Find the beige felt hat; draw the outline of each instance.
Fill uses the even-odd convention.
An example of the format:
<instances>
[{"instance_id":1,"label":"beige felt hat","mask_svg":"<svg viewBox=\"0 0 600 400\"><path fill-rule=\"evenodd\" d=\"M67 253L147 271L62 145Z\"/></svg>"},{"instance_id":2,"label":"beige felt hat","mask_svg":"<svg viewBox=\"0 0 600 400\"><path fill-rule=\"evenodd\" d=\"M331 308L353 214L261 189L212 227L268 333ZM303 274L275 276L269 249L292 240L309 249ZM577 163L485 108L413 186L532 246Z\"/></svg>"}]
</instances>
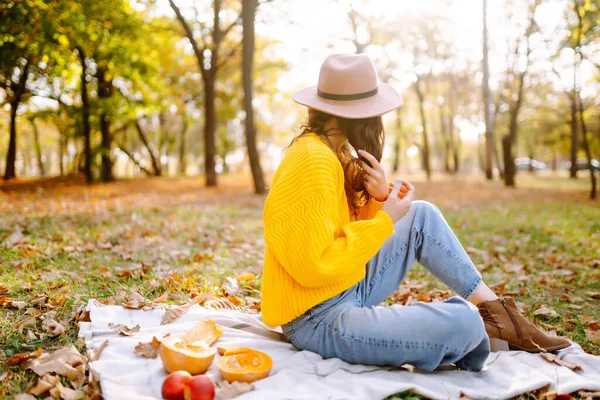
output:
<instances>
[{"instance_id":1,"label":"beige felt hat","mask_svg":"<svg viewBox=\"0 0 600 400\"><path fill-rule=\"evenodd\" d=\"M398 93L389 85L378 81L376 70L368 56L363 54L337 54L328 56L322 64L319 75L318 85L306 88L296 92L293 96L294 101L310 108L325 112L332 115L353 119L359 119L379 116L401 106L401 99Z\"/></svg>"}]
</instances>

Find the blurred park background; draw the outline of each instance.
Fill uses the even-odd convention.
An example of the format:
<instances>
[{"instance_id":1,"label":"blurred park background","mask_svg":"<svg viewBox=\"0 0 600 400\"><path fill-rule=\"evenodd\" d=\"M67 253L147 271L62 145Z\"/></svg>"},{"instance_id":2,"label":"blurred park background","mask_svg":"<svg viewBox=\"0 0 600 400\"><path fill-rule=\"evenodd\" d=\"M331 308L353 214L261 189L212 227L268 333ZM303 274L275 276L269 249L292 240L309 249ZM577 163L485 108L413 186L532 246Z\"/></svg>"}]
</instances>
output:
<instances>
[{"instance_id":1,"label":"blurred park background","mask_svg":"<svg viewBox=\"0 0 600 400\"><path fill-rule=\"evenodd\" d=\"M424 0L415 2L387 0L1 0L0 5L0 178L0 399L32 390L39 377L22 366L24 360L73 343L85 355L84 344L77 339L78 322L89 320L84 308L89 299L137 308L202 302L216 297L228 307L260 312L260 289L264 247L262 220L264 196L285 149L306 117L306 109L292 102L293 91L316 84L320 65L329 53L365 53L372 58L381 80L393 85L403 98L403 106L385 116L386 140L383 163L390 181L399 176L414 182L417 197L437 204L487 282L497 293L514 296L523 312L545 330L572 338L588 352L600 355L600 202L596 199L600 152L600 5L599 0ZM453 294L417 265L385 304L443 300ZM77 393L68 398L97 398L100 390L95 382L86 383L61 381Z\"/></svg>"},{"instance_id":2,"label":"blurred park background","mask_svg":"<svg viewBox=\"0 0 600 400\"><path fill-rule=\"evenodd\" d=\"M200 1L178 0L29 0L1 2L0 44L0 158L5 180L56 176L81 173L91 182L138 176L204 175L208 186L217 185L219 174L252 172L257 192L262 192L269 182L263 175L272 173L305 116L305 110L292 102L291 95L297 89L316 84L320 63L330 52L367 53L375 63L381 80L390 83L402 94L403 106L386 117L387 143L384 159L387 169L405 174L434 173L477 175L504 180L508 186L514 185L516 171L586 178L600 166L600 6L597 0L425 1L420 2L325 0Z\"/></svg>"}]
</instances>

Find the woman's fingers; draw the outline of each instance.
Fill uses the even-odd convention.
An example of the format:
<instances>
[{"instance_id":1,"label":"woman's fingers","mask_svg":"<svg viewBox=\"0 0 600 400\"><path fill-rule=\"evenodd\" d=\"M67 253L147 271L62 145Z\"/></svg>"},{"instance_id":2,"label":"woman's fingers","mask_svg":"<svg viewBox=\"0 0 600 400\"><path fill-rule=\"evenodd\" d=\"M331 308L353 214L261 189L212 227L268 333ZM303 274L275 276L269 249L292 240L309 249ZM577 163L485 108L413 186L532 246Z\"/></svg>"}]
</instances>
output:
<instances>
[{"instance_id":1,"label":"woman's fingers","mask_svg":"<svg viewBox=\"0 0 600 400\"><path fill-rule=\"evenodd\" d=\"M395 198L393 197L397 197L401 186L402 186L402 181L399 179L397 179L393 186L392 191L390 194L390 197Z\"/></svg>"},{"instance_id":2,"label":"woman's fingers","mask_svg":"<svg viewBox=\"0 0 600 400\"><path fill-rule=\"evenodd\" d=\"M376 171L363 161L361 160L359 161L361 166L361 167L367 174L371 175L375 175L376 173Z\"/></svg>"},{"instance_id":3,"label":"woman's fingers","mask_svg":"<svg viewBox=\"0 0 600 400\"><path fill-rule=\"evenodd\" d=\"M370 162L374 169L380 169L381 167L379 163L375 157L369 153L364 150L359 150L357 153L361 156L368 160Z\"/></svg>"}]
</instances>

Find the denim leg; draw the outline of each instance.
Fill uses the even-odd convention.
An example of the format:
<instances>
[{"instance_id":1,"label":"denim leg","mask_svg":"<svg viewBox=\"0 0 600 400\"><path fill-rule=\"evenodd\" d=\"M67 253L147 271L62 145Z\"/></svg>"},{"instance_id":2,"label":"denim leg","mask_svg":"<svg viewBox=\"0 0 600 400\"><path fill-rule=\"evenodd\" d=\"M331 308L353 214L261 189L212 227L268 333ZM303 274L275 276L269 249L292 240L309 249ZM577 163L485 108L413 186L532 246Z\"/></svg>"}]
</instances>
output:
<instances>
[{"instance_id":1,"label":"denim leg","mask_svg":"<svg viewBox=\"0 0 600 400\"><path fill-rule=\"evenodd\" d=\"M360 284L360 290L363 306L377 305L395 291L402 282L413 263L417 261L441 281L462 297L468 299L481 281L481 275L477 270L452 230L448 225L441 212L435 205L425 201L414 201L409 212L395 224L395 232L384 244L379 251L367 264L367 273L365 278Z\"/></svg>"},{"instance_id":2,"label":"denim leg","mask_svg":"<svg viewBox=\"0 0 600 400\"><path fill-rule=\"evenodd\" d=\"M453 363L462 368L472 370L481 370L489 353L489 342L483 324L476 308L459 297L454 297L442 303L419 303L404 307L357 307L350 303L343 303L323 315L315 315L303 321L304 326L299 326L293 337L294 344L301 348L318 353L325 358L339 358L351 363L399 366L408 363L418 368L430 371L441 365L448 365Z\"/></svg>"}]
</instances>

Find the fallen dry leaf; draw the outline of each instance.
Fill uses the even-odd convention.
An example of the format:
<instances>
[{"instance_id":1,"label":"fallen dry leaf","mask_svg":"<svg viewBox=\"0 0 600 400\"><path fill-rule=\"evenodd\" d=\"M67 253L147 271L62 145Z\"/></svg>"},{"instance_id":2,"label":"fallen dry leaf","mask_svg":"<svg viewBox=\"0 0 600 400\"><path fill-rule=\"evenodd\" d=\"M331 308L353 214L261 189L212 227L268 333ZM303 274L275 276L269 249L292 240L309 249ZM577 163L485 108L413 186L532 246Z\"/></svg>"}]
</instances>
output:
<instances>
[{"instance_id":1,"label":"fallen dry leaf","mask_svg":"<svg viewBox=\"0 0 600 400\"><path fill-rule=\"evenodd\" d=\"M21 230L17 230L14 232L7 238L3 241L3 245L7 248L9 248L15 245L16 244L23 242L25 238Z\"/></svg>"},{"instance_id":2,"label":"fallen dry leaf","mask_svg":"<svg viewBox=\"0 0 600 400\"><path fill-rule=\"evenodd\" d=\"M14 400L38 400L33 395L26 393L21 393L14 397Z\"/></svg>"},{"instance_id":3,"label":"fallen dry leaf","mask_svg":"<svg viewBox=\"0 0 600 400\"><path fill-rule=\"evenodd\" d=\"M203 304L204 307L212 309L230 309L235 310L239 309L229 300L225 298L213 298L215 299L210 299L205 301Z\"/></svg>"},{"instance_id":4,"label":"fallen dry leaf","mask_svg":"<svg viewBox=\"0 0 600 400\"><path fill-rule=\"evenodd\" d=\"M582 368L580 365L562 360L557 357L556 355L549 353L540 353L541 357L545 359L550 362L553 362L557 364L568 368L572 370L581 370Z\"/></svg>"},{"instance_id":5,"label":"fallen dry leaf","mask_svg":"<svg viewBox=\"0 0 600 400\"><path fill-rule=\"evenodd\" d=\"M600 292L586 292L587 296L593 299L600 299Z\"/></svg>"},{"instance_id":6,"label":"fallen dry leaf","mask_svg":"<svg viewBox=\"0 0 600 400\"><path fill-rule=\"evenodd\" d=\"M42 377L38 379L36 386L29 390L29 393L38 396L55 387L60 381L60 377L56 375L47 374Z\"/></svg>"},{"instance_id":7,"label":"fallen dry leaf","mask_svg":"<svg viewBox=\"0 0 600 400\"><path fill-rule=\"evenodd\" d=\"M107 267L103 267L100 271L100 275L105 278L108 278L112 276L112 272Z\"/></svg>"},{"instance_id":8,"label":"fallen dry leaf","mask_svg":"<svg viewBox=\"0 0 600 400\"><path fill-rule=\"evenodd\" d=\"M89 362L92 362L98 360L101 354L105 347L109 344L109 340L105 340L100 346L89 351L88 352L88 358Z\"/></svg>"},{"instance_id":9,"label":"fallen dry leaf","mask_svg":"<svg viewBox=\"0 0 600 400\"><path fill-rule=\"evenodd\" d=\"M179 318L190 310L192 303L187 303L182 305L169 308L162 317L161 322L161 326L172 322Z\"/></svg>"},{"instance_id":10,"label":"fallen dry leaf","mask_svg":"<svg viewBox=\"0 0 600 400\"><path fill-rule=\"evenodd\" d=\"M139 332L141 328L139 324L135 325L132 329L126 325L122 324L109 323L108 325L111 329L120 334L126 336L130 336L137 332Z\"/></svg>"},{"instance_id":11,"label":"fallen dry leaf","mask_svg":"<svg viewBox=\"0 0 600 400\"><path fill-rule=\"evenodd\" d=\"M8 297L4 295L0 296L0 306L2 306L8 308L21 309L25 307L26 303L22 301L13 300Z\"/></svg>"},{"instance_id":12,"label":"fallen dry leaf","mask_svg":"<svg viewBox=\"0 0 600 400\"><path fill-rule=\"evenodd\" d=\"M600 398L600 391L591 392L587 392L582 390L583 391L579 391L578 394L581 398L582 399L591 399Z\"/></svg>"},{"instance_id":13,"label":"fallen dry leaf","mask_svg":"<svg viewBox=\"0 0 600 400\"><path fill-rule=\"evenodd\" d=\"M586 329L585 330L586 334L588 338L594 341L600 341L600 330Z\"/></svg>"},{"instance_id":14,"label":"fallen dry leaf","mask_svg":"<svg viewBox=\"0 0 600 400\"><path fill-rule=\"evenodd\" d=\"M7 370L1 375L0 376L0 382L6 381L12 378L13 376L14 375L12 370Z\"/></svg>"},{"instance_id":15,"label":"fallen dry leaf","mask_svg":"<svg viewBox=\"0 0 600 400\"><path fill-rule=\"evenodd\" d=\"M231 296L235 295L236 294L240 291L239 284L238 280L236 278L232 277L227 277L225 278L225 282L223 285L227 294Z\"/></svg>"},{"instance_id":16,"label":"fallen dry leaf","mask_svg":"<svg viewBox=\"0 0 600 400\"><path fill-rule=\"evenodd\" d=\"M55 336L60 336L65 334L65 328L58 322L50 318L44 320L42 326L49 335L50 336L54 337Z\"/></svg>"},{"instance_id":17,"label":"fallen dry leaf","mask_svg":"<svg viewBox=\"0 0 600 400\"><path fill-rule=\"evenodd\" d=\"M215 400L229 400L248 392L254 390L254 385L249 383L235 381L232 383L225 381L217 382L217 386L215 396Z\"/></svg>"},{"instance_id":18,"label":"fallen dry leaf","mask_svg":"<svg viewBox=\"0 0 600 400\"><path fill-rule=\"evenodd\" d=\"M533 315L539 316L556 317L560 315L554 310L553 309L546 306L542 306L532 313L535 314Z\"/></svg>"},{"instance_id":19,"label":"fallen dry leaf","mask_svg":"<svg viewBox=\"0 0 600 400\"><path fill-rule=\"evenodd\" d=\"M30 369L40 376L43 376L49 373L56 373L75 381L79 381L85 377L85 366L87 359L79 353L73 345L71 345L57 350L50 354L44 354L38 358L27 361L22 367ZM81 366L82 368L77 368Z\"/></svg>"},{"instance_id":20,"label":"fallen dry leaf","mask_svg":"<svg viewBox=\"0 0 600 400\"><path fill-rule=\"evenodd\" d=\"M154 305L155 304L158 303L162 303L168 300L170 291L168 290L153 300Z\"/></svg>"},{"instance_id":21,"label":"fallen dry leaf","mask_svg":"<svg viewBox=\"0 0 600 400\"><path fill-rule=\"evenodd\" d=\"M140 309L145 305L146 299L140 294L136 292L132 292L126 297L125 302L123 305L124 308L133 309Z\"/></svg>"},{"instance_id":22,"label":"fallen dry leaf","mask_svg":"<svg viewBox=\"0 0 600 400\"><path fill-rule=\"evenodd\" d=\"M54 388L50 390L50 395L55 398L59 398L63 400L78 400L84 398L84 392L81 390L76 390L69 388L65 387L59 382Z\"/></svg>"},{"instance_id":23,"label":"fallen dry leaf","mask_svg":"<svg viewBox=\"0 0 600 400\"><path fill-rule=\"evenodd\" d=\"M410 372L414 372L415 368L413 365L409 364L406 363L406 364L401 365L401 368L403 368L409 371Z\"/></svg>"},{"instance_id":24,"label":"fallen dry leaf","mask_svg":"<svg viewBox=\"0 0 600 400\"><path fill-rule=\"evenodd\" d=\"M38 312L33 315L29 317L26 317L16 323L14 326L21 334L23 332L23 328L27 326L32 325L36 323L38 318L41 314L42 313Z\"/></svg>"},{"instance_id":25,"label":"fallen dry leaf","mask_svg":"<svg viewBox=\"0 0 600 400\"><path fill-rule=\"evenodd\" d=\"M154 359L157 358L159 349L161 342L154 336L151 342L139 342L134 351L136 354L146 358L150 358Z\"/></svg>"},{"instance_id":26,"label":"fallen dry leaf","mask_svg":"<svg viewBox=\"0 0 600 400\"><path fill-rule=\"evenodd\" d=\"M21 353L13 355L3 364L6 366L10 366L19 365L31 359L36 358L42 355L43 351L43 350L40 346L40 348L33 352Z\"/></svg>"}]
</instances>

